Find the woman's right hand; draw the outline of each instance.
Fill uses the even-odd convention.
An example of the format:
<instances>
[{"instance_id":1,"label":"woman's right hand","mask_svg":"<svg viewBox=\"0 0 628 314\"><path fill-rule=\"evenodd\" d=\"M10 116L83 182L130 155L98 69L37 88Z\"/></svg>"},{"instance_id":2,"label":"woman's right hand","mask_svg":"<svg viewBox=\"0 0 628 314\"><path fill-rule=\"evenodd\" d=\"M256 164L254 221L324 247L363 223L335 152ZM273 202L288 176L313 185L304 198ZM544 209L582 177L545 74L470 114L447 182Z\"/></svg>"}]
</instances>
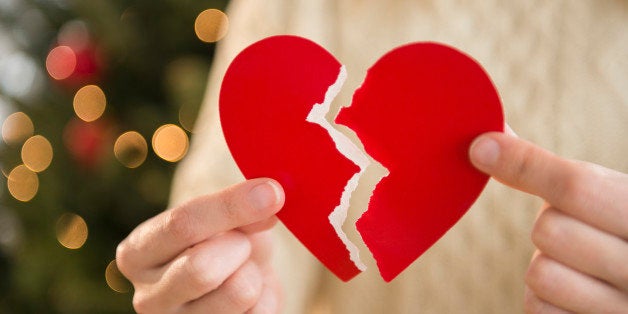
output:
<instances>
[{"instance_id":1,"label":"woman's right hand","mask_svg":"<svg viewBox=\"0 0 628 314\"><path fill-rule=\"evenodd\" d=\"M183 205L165 211L141 224L118 246L116 259L118 268L132 283L135 289L133 305L137 313L275 313L279 311L282 300L280 285L271 265L272 244L270 237L270 229L277 221L275 214L284 204L284 193L279 183L270 179L254 179L233 186L215 194L199 197Z\"/></svg>"}]
</instances>

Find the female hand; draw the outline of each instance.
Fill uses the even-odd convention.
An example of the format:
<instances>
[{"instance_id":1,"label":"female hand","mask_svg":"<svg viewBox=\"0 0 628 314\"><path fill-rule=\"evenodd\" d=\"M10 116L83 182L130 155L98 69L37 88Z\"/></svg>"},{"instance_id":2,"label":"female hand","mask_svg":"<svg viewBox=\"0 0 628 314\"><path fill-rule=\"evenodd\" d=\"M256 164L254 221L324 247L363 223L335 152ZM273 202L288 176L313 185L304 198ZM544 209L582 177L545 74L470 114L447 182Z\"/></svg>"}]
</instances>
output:
<instances>
[{"instance_id":1,"label":"female hand","mask_svg":"<svg viewBox=\"0 0 628 314\"><path fill-rule=\"evenodd\" d=\"M509 186L542 197L546 202L533 228L532 239L537 249L526 275L526 311L532 313L564 313L568 312L605 313L628 313L628 175L588 163L564 159L521 139L500 133L488 133L476 138L470 149L470 159L477 168Z\"/></svg>"},{"instance_id":2,"label":"female hand","mask_svg":"<svg viewBox=\"0 0 628 314\"><path fill-rule=\"evenodd\" d=\"M133 305L137 313L277 313L282 300L278 281L270 264L271 248L269 230L277 221L275 214L283 205L284 199L283 190L277 182L269 179L255 179L238 184L212 195L200 197L180 206L165 211L141 224L118 246L116 259L118 268L133 283L135 290Z\"/></svg>"}]
</instances>

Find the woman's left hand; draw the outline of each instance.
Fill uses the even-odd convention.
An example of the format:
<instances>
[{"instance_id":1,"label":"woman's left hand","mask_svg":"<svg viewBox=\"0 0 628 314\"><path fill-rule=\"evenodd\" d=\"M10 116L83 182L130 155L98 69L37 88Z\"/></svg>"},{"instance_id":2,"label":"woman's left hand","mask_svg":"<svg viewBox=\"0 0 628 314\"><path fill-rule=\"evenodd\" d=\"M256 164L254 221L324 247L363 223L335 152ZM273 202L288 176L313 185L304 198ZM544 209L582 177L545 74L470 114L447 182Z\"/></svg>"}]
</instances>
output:
<instances>
[{"instance_id":1,"label":"woman's left hand","mask_svg":"<svg viewBox=\"0 0 628 314\"><path fill-rule=\"evenodd\" d=\"M628 313L628 175L593 164L561 158L527 141L501 133L488 133L476 138L470 149L470 158L475 167L509 186L541 197L546 201L535 224L531 238L537 248L526 275L526 297L525 308L527 313L563 313L567 312L604 313Z\"/></svg>"}]
</instances>

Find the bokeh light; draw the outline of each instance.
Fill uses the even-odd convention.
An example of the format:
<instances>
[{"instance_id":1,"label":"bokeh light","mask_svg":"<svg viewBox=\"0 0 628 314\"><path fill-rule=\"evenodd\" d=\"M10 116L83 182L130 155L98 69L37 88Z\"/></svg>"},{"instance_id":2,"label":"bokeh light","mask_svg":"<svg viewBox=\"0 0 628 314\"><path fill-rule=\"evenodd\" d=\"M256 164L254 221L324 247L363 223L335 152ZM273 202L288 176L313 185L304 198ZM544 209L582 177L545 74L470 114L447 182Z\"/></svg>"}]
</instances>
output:
<instances>
[{"instance_id":1,"label":"bokeh light","mask_svg":"<svg viewBox=\"0 0 628 314\"><path fill-rule=\"evenodd\" d=\"M114 145L114 153L119 162L129 168L137 168L145 161L148 151L148 146L146 141L142 135L135 131L130 131L124 133L117 138Z\"/></svg>"},{"instance_id":2,"label":"bokeh light","mask_svg":"<svg viewBox=\"0 0 628 314\"><path fill-rule=\"evenodd\" d=\"M57 46L50 51L46 59L46 68L48 72L51 77L57 80L62 80L67 78L71 76L74 72L76 68L77 64L77 57L73 49L67 46Z\"/></svg>"},{"instance_id":3,"label":"bokeh light","mask_svg":"<svg viewBox=\"0 0 628 314\"><path fill-rule=\"evenodd\" d=\"M40 135L36 135L29 138L22 146L21 155L24 165L34 172L43 172L50 164L53 157L53 148L49 141L44 137Z\"/></svg>"},{"instance_id":4,"label":"bokeh light","mask_svg":"<svg viewBox=\"0 0 628 314\"><path fill-rule=\"evenodd\" d=\"M87 25L84 21L78 20L72 20L67 22L61 27L57 36L57 41L60 45L72 47L79 50L84 49L88 46L90 39L90 34Z\"/></svg>"},{"instance_id":5,"label":"bokeh light","mask_svg":"<svg viewBox=\"0 0 628 314\"><path fill-rule=\"evenodd\" d=\"M113 290L119 293L125 293L130 291L130 283L123 275L119 270L116 263L115 259L110 262L106 268L105 273L105 279L109 287Z\"/></svg>"},{"instance_id":6,"label":"bokeh light","mask_svg":"<svg viewBox=\"0 0 628 314\"><path fill-rule=\"evenodd\" d=\"M41 92L43 85L43 76L36 62L32 57L25 53L18 51L13 52L6 56L2 57L0 52L0 94L10 96L24 100L32 100L32 97Z\"/></svg>"},{"instance_id":7,"label":"bokeh light","mask_svg":"<svg viewBox=\"0 0 628 314\"><path fill-rule=\"evenodd\" d=\"M163 159L170 162L175 162L181 160L187 152L189 145L189 140L185 131L181 128L173 124L169 124L159 127L154 134L152 140L152 145L153 149L158 156Z\"/></svg>"},{"instance_id":8,"label":"bokeh light","mask_svg":"<svg viewBox=\"0 0 628 314\"><path fill-rule=\"evenodd\" d=\"M227 33L229 24L227 15L221 11L216 9L207 9L200 13L195 20L194 28L197 36L201 41L209 43L218 41L224 37Z\"/></svg>"},{"instance_id":9,"label":"bokeh light","mask_svg":"<svg viewBox=\"0 0 628 314\"><path fill-rule=\"evenodd\" d=\"M2 136L5 143L10 144L16 144L22 142L33 135L34 131L34 126L32 120L25 113L21 112L15 112L7 117L3 123L2 128Z\"/></svg>"},{"instance_id":10,"label":"bokeh light","mask_svg":"<svg viewBox=\"0 0 628 314\"><path fill-rule=\"evenodd\" d=\"M89 123L77 118L72 118L66 125L63 131L63 140L69 154L77 163L76 165L92 171L103 164L101 163L108 159L112 150L113 141L111 131L111 126L107 120L101 119Z\"/></svg>"},{"instance_id":11,"label":"bokeh light","mask_svg":"<svg viewBox=\"0 0 628 314\"><path fill-rule=\"evenodd\" d=\"M96 120L104 113L106 106L106 97L101 88L95 85L87 85L78 90L74 96L73 105L74 110L77 116L84 121L89 122Z\"/></svg>"},{"instance_id":12,"label":"bokeh light","mask_svg":"<svg viewBox=\"0 0 628 314\"><path fill-rule=\"evenodd\" d=\"M78 249L82 247L86 241L88 236L88 228L84 219L78 215L71 213L65 213L57 220L56 229L56 234L58 242L63 246L69 249Z\"/></svg>"},{"instance_id":13,"label":"bokeh light","mask_svg":"<svg viewBox=\"0 0 628 314\"><path fill-rule=\"evenodd\" d=\"M11 195L16 199L23 202L27 202L31 200L37 193L39 186L39 180L37 174L29 169L24 165L17 165L9 174L7 180L7 187Z\"/></svg>"}]
</instances>

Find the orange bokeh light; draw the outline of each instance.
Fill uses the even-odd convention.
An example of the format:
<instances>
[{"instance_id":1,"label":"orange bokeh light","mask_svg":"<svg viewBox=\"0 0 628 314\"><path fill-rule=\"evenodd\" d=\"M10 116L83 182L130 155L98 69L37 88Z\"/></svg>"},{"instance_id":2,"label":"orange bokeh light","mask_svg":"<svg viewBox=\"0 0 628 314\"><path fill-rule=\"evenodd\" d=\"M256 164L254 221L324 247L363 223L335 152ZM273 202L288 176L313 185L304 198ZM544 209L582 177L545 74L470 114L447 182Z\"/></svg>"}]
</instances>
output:
<instances>
[{"instance_id":1,"label":"orange bokeh light","mask_svg":"<svg viewBox=\"0 0 628 314\"><path fill-rule=\"evenodd\" d=\"M49 141L44 137L40 135L36 135L29 138L22 146L21 155L24 165L34 172L43 172L50 164L53 157L53 148Z\"/></svg>"},{"instance_id":2,"label":"orange bokeh light","mask_svg":"<svg viewBox=\"0 0 628 314\"><path fill-rule=\"evenodd\" d=\"M34 126L32 121L29 116L22 112L15 112L7 117L2 126L2 136L5 143L10 144L14 144L22 142L28 138L33 135L34 130Z\"/></svg>"},{"instance_id":3,"label":"orange bokeh light","mask_svg":"<svg viewBox=\"0 0 628 314\"><path fill-rule=\"evenodd\" d=\"M39 182L37 174L29 169L24 165L19 165L10 172L7 178L7 187L11 195L16 199L23 202L27 202L31 200L37 193L39 186Z\"/></svg>"},{"instance_id":4,"label":"orange bokeh light","mask_svg":"<svg viewBox=\"0 0 628 314\"><path fill-rule=\"evenodd\" d=\"M88 227L85 221L81 216L71 213L64 213L57 221L56 227L57 241L63 246L69 249L78 249L82 247L86 241L88 236Z\"/></svg>"},{"instance_id":5,"label":"orange bokeh light","mask_svg":"<svg viewBox=\"0 0 628 314\"><path fill-rule=\"evenodd\" d=\"M106 106L106 97L101 88L96 85L87 85L78 90L74 96L73 105L74 110L77 116L84 121L89 122L96 120L101 117L105 110Z\"/></svg>"},{"instance_id":6,"label":"orange bokeh light","mask_svg":"<svg viewBox=\"0 0 628 314\"><path fill-rule=\"evenodd\" d=\"M229 24L227 15L221 11L216 9L207 9L200 13L195 20L194 28L197 36L201 41L209 43L218 41L224 37L227 33Z\"/></svg>"},{"instance_id":7,"label":"orange bokeh light","mask_svg":"<svg viewBox=\"0 0 628 314\"><path fill-rule=\"evenodd\" d=\"M130 283L119 270L116 263L116 260L112 260L107 266L105 272L105 279L108 286L113 290L119 293L126 293L130 291Z\"/></svg>"},{"instance_id":8,"label":"orange bokeh light","mask_svg":"<svg viewBox=\"0 0 628 314\"><path fill-rule=\"evenodd\" d=\"M176 162L182 159L186 155L189 145L189 140L187 135L183 129L173 124L167 124L158 128L153 135L152 142L153 149L158 156L163 159L170 162Z\"/></svg>"},{"instance_id":9,"label":"orange bokeh light","mask_svg":"<svg viewBox=\"0 0 628 314\"><path fill-rule=\"evenodd\" d=\"M137 168L145 161L148 151L148 146L146 141L142 135L135 131L128 131L119 136L114 145L114 153L119 162L129 168Z\"/></svg>"}]
</instances>

